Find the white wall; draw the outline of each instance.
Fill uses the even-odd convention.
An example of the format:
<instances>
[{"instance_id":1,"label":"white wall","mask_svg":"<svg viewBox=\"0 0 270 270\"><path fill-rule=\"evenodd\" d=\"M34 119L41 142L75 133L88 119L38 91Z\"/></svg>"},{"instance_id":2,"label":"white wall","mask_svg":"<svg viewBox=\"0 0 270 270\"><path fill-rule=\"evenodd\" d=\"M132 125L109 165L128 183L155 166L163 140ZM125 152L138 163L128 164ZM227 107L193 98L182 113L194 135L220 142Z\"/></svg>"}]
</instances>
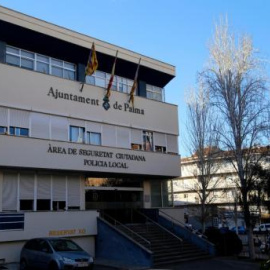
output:
<instances>
[{"instance_id":1,"label":"white wall","mask_svg":"<svg viewBox=\"0 0 270 270\"><path fill-rule=\"evenodd\" d=\"M180 172L180 159L178 155L171 155L153 152L141 151L137 151L90 145L69 143L67 142L53 141L23 137L4 135L0 135L1 151L6 155L0 155L0 165L7 167L37 168L61 170L85 171L113 173L135 174L175 177L179 176ZM142 159L131 159L125 156L129 155L142 157ZM80 150L91 151L92 155L88 155L87 152L80 154ZM95 155L96 151L104 156L99 156ZM70 153L70 149L76 150L75 155L74 152ZM103 155L104 152L112 154L110 155ZM120 166L114 166L111 164L120 164Z\"/></svg>"},{"instance_id":2,"label":"white wall","mask_svg":"<svg viewBox=\"0 0 270 270\"><path fill-rule=\"evenodd\" d=\"M0 231L0 242L12 241L25 240L31 238L37 237L62 236L66 237L89 236L97 234L97 228L96 219L99 215L98 211L92 210L94 211L68 211L46 212L25 212L24 230Z\"/></svg>"},{"instance_id":3,"label":"white wall","mask_svg":"<svg viewBox=\"0 0 270 270\"><path fill-rule=\"evenodd\" d=\"M102 107L104 94L104 88L85 84L83 92L78 91L81 86L79 82L64 79L3 64L0 64L0 77L1 85L0 92L1 96L0 105L37 112L52 114L80 119L105 123L126 127L130 127L149 130L178 136L178 110L177 106L166 103L159 102L136 96L134 108L139 110L144 113L134 113L132 109L128 104L128 96L127 94L114 91L110 98L111 108L107 111ZM55 98L50 92L51 88L55 94L56 91L87 99L95 100L95 105L80 102L61 98Z\"/></svg>"}]
</instances>

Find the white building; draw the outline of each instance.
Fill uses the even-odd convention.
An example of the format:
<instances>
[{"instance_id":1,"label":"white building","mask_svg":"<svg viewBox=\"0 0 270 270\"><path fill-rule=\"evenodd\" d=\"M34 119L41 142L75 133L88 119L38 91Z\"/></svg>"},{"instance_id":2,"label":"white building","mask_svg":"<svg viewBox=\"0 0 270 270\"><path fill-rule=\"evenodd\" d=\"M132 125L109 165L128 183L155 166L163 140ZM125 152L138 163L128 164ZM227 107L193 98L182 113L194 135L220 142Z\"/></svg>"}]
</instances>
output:
<instances>
[{"instance_id":1,"label":"white building","mask_svg":"<svg viewBox=\"0 0 270 270\"><path fill-rule=\"evenodd\" d=\"M28 238L47 236L63 236L72 238L91 254L95 255L95 237L98 233L96 220L100 209L118 209L163 207L172 206L172 198L167 187L167 181L180 175L178 148L178 107L165 102L165 86L175 77L175 68L170 65L125 49L5 8L0 6L0 152L0 258L8 261L18 261L21 247ZM87 76L84 88L80 92L88 56L94 41L98 60L98 69L93 76ZM110 98L110 107L107 111L103 106L103 100L117 50L118 56L112 94ZM128 101L139 59L141 59L134 108Z\"/></svg>"},{"instance_id":2,"label":"white building","mask_svg":"<svg viewBox=\"0 0 270 270\"><path fill-rule=\"evenodd\" d=\"M224 219L230 218L226 221L229 227L234 226L234 213L237 209L239 219L241 215L241 208L238 203L239 189L240 185L238 176L234 166L228 158L228 152L220 152L213 163L211 179L207 188L208 197L206 201L206 205L213 209L213 213L214 218L219 217L219 223L225 222ZM180 207L185 208L186 213L192 216L196 215L200 216L200 207L201 201L199 193L201 193L201 187L198 181L199 172L197 165L198 161L196 155L195 155L181 159L181 177L173 180L173 189L174 205ZM258 148L257 154L255 150L251 162L260 164L265 168L270 168L269 148ZM261 214L263 218L269 218L267 207L263 206L259 207L255 205L250 205L250 211L255 215ZM265 156L261 159L261 153L262 149L268 151ZM214 221L211 220L210 223Z\"/></svg>"}]
</instances>

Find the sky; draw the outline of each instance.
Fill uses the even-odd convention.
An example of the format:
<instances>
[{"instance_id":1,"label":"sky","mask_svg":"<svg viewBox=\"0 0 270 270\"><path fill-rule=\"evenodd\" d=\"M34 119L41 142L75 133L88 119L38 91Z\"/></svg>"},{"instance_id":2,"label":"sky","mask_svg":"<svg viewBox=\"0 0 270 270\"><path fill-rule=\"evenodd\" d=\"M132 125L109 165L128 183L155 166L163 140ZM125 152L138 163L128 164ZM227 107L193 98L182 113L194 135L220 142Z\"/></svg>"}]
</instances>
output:
<instances>
[{"instance_id":1,"label":"sky","mask_svg":"<svg viewBox=\"0 0 270 270\"><path fill-rule=\"evenodd\" d=\"M254 46L262 58L270 60L270 0L154 0L53 0L40 1L34 0L0 0L0 5L49 22L110 43L175 66L176 70L176 76L165 88L166 102L178 105L179 131L179 152L183 157L189 155L184 143L186 119L185 92L196 85L198 72L203 69L208 58L208 45L213 35L215 23L219 22L221 17L227 16L230 27L237 34L248 34L252 37ZM267 72L270 77L269 66Z\"/></svg>"}]
</instances>

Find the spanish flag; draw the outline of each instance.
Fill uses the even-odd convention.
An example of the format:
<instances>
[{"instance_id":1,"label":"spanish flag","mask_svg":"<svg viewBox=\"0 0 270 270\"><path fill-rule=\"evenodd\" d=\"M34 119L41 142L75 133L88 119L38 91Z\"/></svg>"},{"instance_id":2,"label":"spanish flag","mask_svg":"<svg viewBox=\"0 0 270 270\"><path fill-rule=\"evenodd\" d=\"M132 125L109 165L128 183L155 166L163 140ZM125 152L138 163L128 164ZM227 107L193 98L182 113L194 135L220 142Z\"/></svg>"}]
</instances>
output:
<instances>
[{"instance_id":1,"label":"spanish flag","mask_svg":"<svg viewBox=\"0 0 270 270\"><path fill-rule=\"evenodd\" d=\"M85 76L90 75L91 75L97 70L98 66L98 62L96 54L95 45L93 41L92 47L90 52L88 61L85 71Z\"/></svg>"},{"instance_id":2,"label":"spanish flag","mask_svg":"<svg viewBox=\"0 0 270 270\"><path fill-rule=\"evenodd\" d=\"M118 53L118 52L117 50L116 54L112 69L110 80L109 80L107 88L107 93L106 91L105 97L109 99L109 98L111 94L111 87L113 82L115 71L116 62Z\"/></svg>"},{"instance_id":3,"label":"spanish flag","mask_svg":"<svg viewBox=\"0 0 270 270\"><path fill-rule=\"evenodd\" d=\"M131 101L133 107L134 105L134 94L137 88L137 83L139 68L141 59L140 57L136 72L132 88L131 89L130 93L129 104Z\"/></svg>"}]
</instances>

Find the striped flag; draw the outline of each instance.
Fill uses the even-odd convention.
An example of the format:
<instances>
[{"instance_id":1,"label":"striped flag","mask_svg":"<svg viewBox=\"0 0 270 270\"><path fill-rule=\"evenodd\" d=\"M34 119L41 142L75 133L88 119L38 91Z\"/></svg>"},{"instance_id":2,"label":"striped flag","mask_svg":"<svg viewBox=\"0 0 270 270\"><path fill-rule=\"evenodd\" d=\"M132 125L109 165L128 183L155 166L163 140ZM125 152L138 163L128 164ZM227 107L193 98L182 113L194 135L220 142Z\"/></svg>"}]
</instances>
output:
<instances>
[{"instance_id":1,"label":"striped flag","mask_svg":"<svg viewBox=\"0 0 270 270\"><path fill-rule=\"evenodd\" d=\"M95 46L94 42L93 41L92 47L90 51L90 52L86 68L85 69L85 78L83 83L82 84L80 91L82 92L82 90L83 90L86 78L87 75L91 75L97 70L98 66L98 62L96 53Z\"/></svg>"},{"instance_id":2,"label":"striped flag","mask_svg":"<svg viewBox=\"0 0 270 270\"><path fill-rule=\"evenodd\" d=\"M107 91L105 95L106 98L107 96L108 100L111 94L111 89L115 73L116 60L117 60L118 51L117 50L116 54L112 69L111 76L109 82L108 81Z\"/></svg>"},{"instance_id":3,"label":"striped flag","mask_svg":"<svg viewBox=\"0 0 270 270\"><path fill-rule=\"evenodd\" d=\"M96 53L95 46L94 42L93 41L92 47L90 52L88 61L85 71L85 76L90 75L91 75L97 70L98 66L98 62Z\"/></svg>"},{"instance_id":4,"label":"striped flag","mask_svg":"<svg viewBox=\"0 0 270 270\"><path fill-rule=\"evenodd\" d=\"M130 93L129 104L131 101L133 107L134 105L134 95L137 88L137 83L138 75L140 64L141 59L140 57L136 72L132 88L131 89Z\"/></svg>"}]
</instances>

